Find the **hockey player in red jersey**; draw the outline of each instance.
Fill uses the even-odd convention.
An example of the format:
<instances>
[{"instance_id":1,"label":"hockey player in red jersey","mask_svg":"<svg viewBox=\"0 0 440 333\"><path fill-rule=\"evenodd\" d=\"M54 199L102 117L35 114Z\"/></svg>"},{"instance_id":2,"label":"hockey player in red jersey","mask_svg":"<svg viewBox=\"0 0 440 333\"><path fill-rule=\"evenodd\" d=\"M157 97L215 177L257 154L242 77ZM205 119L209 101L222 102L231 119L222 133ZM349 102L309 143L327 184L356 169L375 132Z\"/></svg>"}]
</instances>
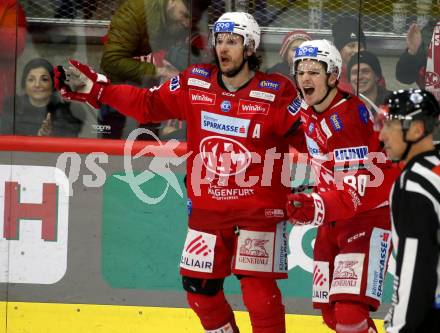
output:
<instances>
[{"instance_id":1,"label":"hockey player in red jersey","mask_svg":"<svg viewBox=\"0 0 440 333\"><path fill-rule=\"evenodd\" d=\"M398 174L398 170L391 167L379 146L378 133L374 131L372 118L367 108L357 97L341 91L337 87L341 69L341 56L333 44L326 40L316 40L302 43L296 52L294 62L294 73L299 92L303 100L297 111L300 115L308 152L316 177L316 185L312 194L298 193L289 195L288 214L292 224L310 224L318 226L314 249L313 292L313 306L321 310L325 323L338 333L363 333L378 332L368 312L377 309L381 303L384 281L390 249L390 224L388 196L392 182Z\"/></svg>"},{"instance_id":2,"label":"hockey player in red jersey","mask_svg":"<svg viewBox=\"0 0 440 333\"><path fill-rule=\"evenodd\" d=\"M110 85L104 76L97 74L84 65L71 61L72 69L66 70L70 76L86 77L82 89L71 91L64 80L65 69L59 68L59 87L64 98L84 101L92 105L107 104L142 123L176 119L187 120L188 150L192 152L187 161L187 171L189 228L180 263L183 287L187 293L188 304L198 316L206 332L217 333L239 333L232 310L225 297L223 290L224 278L233 273L239 278L244 303L248 310L254 333L285 333L285 311L276 279L287 278L286 197L290 190L290 183L282 184L283 159L280 155L289 151L288 139L300 122L298 116L289 111L295 108L290 104L296 96L296 91L290 81L277 74L265 74L258 71L259 61L255 53L260 43L260 28L250 13L232 12L223 14L214 25L212 39L216 57L216 65L193 65L158 88L148 90L126 85Z\"/></svg>"}]
</instances>

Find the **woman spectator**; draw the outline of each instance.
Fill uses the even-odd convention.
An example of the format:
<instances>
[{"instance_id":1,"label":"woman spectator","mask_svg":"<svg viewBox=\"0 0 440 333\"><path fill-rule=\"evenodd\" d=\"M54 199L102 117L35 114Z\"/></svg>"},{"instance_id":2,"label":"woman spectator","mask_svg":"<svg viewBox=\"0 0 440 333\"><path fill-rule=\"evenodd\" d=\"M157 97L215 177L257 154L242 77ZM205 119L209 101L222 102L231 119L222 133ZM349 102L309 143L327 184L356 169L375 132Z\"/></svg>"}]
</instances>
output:
<instances>
[{"instance_id":1,"label":"woman spectator","mask_svg":"<svg viewBox=\"0 0 440 333\"><path fill-rule=\"evenodd\" d=\"M28 135L77 137L83 125L83 121L75 117L71 111L71 104L63 102L55 91L53 81L54 76L53 71L53 67L47 60L40 58L36 58L27 63L24 68L21 80L21 86L25 92L24 95L16 97L15 107L6 107L4 113L1 118L1 134ZM6 103L13 106L13 98L10 98Z\"/></svg>"}]
</instances>

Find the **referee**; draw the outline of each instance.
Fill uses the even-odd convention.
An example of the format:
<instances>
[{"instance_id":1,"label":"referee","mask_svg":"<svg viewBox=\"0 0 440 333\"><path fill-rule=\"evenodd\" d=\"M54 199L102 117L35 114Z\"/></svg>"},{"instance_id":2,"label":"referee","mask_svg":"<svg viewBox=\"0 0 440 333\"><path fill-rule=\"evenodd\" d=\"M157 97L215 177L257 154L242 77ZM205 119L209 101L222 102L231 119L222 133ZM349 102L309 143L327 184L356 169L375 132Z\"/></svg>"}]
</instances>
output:
<instances>
[{"instance_id":1,"label":"referee","mask_svg":"<svg viewBox=\"0 0 440 333\"><path fill-rule=\"evenodd\" d=\"M386 333L440 333L440 265L439 261L440 245L440 152L435 149L432 134L439 121L440 108L434 96L428 91L411 89L395 91L389 98L388 103L382 113L382 128L379 137L384 144L387 155L393 160L402 162L403 171L391 190L390 203L392 218L392 230L394 251L396 251L396 271L394 283L394 292L391 309L385 319Z\"/></svg>"}]
</instances>

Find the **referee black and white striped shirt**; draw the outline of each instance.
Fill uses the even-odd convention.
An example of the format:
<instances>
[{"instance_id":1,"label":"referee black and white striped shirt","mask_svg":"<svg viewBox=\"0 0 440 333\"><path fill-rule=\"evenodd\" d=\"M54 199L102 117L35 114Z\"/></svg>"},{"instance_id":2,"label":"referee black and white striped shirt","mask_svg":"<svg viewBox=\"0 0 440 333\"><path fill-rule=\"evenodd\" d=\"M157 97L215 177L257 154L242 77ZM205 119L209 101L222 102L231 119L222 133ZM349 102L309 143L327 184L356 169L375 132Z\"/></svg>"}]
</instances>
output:
<instances>
[{"instance_id":1,"label":"referee black and white striped shirt","mask_svg":"<svg viewBox=\"0 0 440 333\"><path fill-rule=\"evenodd\" d=\"M440 180L440 152L436 150L419 154L410 160L392 188L390 199L392 218L392 230L394 251L396 252L396 274L394 282L394 290L392 306L385 320L385 326L388 333L440 333Z\"/></svg>"}]
</instances>

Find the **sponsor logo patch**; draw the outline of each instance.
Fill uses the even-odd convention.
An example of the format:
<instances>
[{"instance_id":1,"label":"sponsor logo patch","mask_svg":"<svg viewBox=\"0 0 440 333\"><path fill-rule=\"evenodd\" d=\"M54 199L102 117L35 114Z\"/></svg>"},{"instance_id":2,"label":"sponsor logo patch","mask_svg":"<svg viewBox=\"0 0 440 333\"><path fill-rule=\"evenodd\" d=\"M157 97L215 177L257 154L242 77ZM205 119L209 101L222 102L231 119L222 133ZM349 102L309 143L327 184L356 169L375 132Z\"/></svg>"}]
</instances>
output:
<instances>
[{"instance_id":1,"label":"sponsor logo patch","mask_svg":"<svg viewBox=\"0 0 440 333\"><path fill-rule=\"evenodd\" d=\"M170 92L171 91L175 91L180 88L180 80L179 76L174 76L176 77L171 78L169 85Z\"/></svg>"},{"instance_id":2,"label":"sponsor logo patch","mask_svg":"<svg viewBox=\"0 0 440 333\"><path fill-rule=\"evenodd\" d=\"M244 270L266 272L272 272L273 254L274 240L275 232L261 232L244 230L240 230L240 234L238 240L235 265L237 269Z\"/></svg>"},{"instance_id":3,"label":"sponsor logo patch","mask_svg":"<svg viewBox=\"0 0 440 333\"><path fill-rule=\"evenodd\" d=\"M366 146L360 146L356 147L350 147L338 149L335 149L333 152L334 156L334 160L337 162L353 161L357 161L365 159L368 154L368 147Z\"/></svg>"},{"instance_id":4,"label":"sponsor logo patch","mask_svg":"<svg viewBox=\"0 0 440 333\"><path fill-rule=\"evenodd\" d=\"M187 212L188 216L190 216L192 212L192 201L191 199L187 199Z\"/></svg>"},{"instance_id":5,"label":"sponsor logo patch","mask_svg":"<svg viewBox=\"0 0 440 333\"><path fill-rule=\"evenodd\" d=\"M225 100L221 102L220 108L222 112L229 112L231 110L232 106L231 102L227 100Z\"/></svg>"},{"instance_id":6,"label":"sponsor logo patch","mask_svg":"<svg viewBox=\"0 0 440 333\"><path fill-rule=\"evenodd\" d=\"M329 128L325 120L326 119L322 119L320 123L322 131L324 132L328 140L332 135L332 133Z\"/></svg>"},{"instance_id":7,"label":"sponsor logo patch","mask_svg":"<svg viewBox=\"0 0 440 333\"><path fill-rule=\"evenodd\" d=\"M328 160L328 157L322 153L317 142L311 138L309 136L305 135L306 140L306 144L310 155L314 158L316 158L322 160Z\"/></svg>"},{"instance_id":8,"label":"sponsor logo patch","mask_svg":"<svg viewBox=\"0 0 440 333\"><path fill-rule=\"evenodd\" d=\"M193 86L201 87L202 88L209 89L211 85L211 83L201 80L194 78L189 78L188 81L188 85Z\"/></svg>"},{"instance_id":9,"label":"sponsor logo patch","mask_svg":"<svg viewBox=\"0 0 440 333\"><path fill-rule=\"evenodd\" d=\"M336 256L335 261L335 267L331 286L330 295L343 293L344 294L358 294L360 293L363 265L365 255L360 253L350 253L346 254L341 254Z\"/></svg>"},{"instance_id":10,"label":"sponsor logo patch","mask_svg":"<svg viewBox=\"0 0 440 333\"><path fill-rule=\"evenodd\" d=\"M188 270L200 272L207 272L211 273L213 271L214 251L217 236L210 234L190 229L189 228L180 262L180 267Z\"/></svg>"},{"instance_id":11,"label":"sponsor logo patch","mask_svg":"<svg viewBox=\"0 0 440 333\"><path fill-rule=\"evenodd\" d=\"M193 104L199 104L214 105L216 101L216 94L209 93L202 91L194 89L189 89L191 102Z\"/></svg>"},{"instance_id":12,"label":"sponsor logo patch","mask_svg":"<svg viewBox=\"0 0 440 333\"><path fill-rule=\"evenodd\" d=\"M275 94L265 92L256 90L252 90L249 95L251 97L259 99L267 100L273 102L275 99Z\"/></svg>"},{"instance_id":13,"label":"sponsor logo patch","mask_svg":"<svg viewBox=\"0 0 440 333\"><path fill-rule=\"evenodd\" d=\"M201 118L201 128L204 130L220 134L229 135L239 137L247 137L250 123L250 120L220 115L204 111L202 111Z\"/></svg>"},{"instance_id":14,"label":"sponsor logo patch","mask_svg":"<svg viewBox=\"0 0 440 333\"><path fill-rule=\"evenodd\" d=\"M280 83L274 81L268 80L264 80L260 81L258 86L261 88L264 88L278 91L280 88Z\"/></svg>"},{"instance_id":15,"label":"sponsor logo patch","mask_svg":"<svg viewBox=\"0 0 440 333\"><path fill-rule=\"evenodd\" d=\"M191 70L191 74L197 75L200 76L207 78L209 78L211 74L212 73L208 70L204 68L203 68L196 67Z\"/></svg>"},{"instance_id":16,"label":"sponsor logo patch","mask_svg":"<svg viewBox=\"0 0 440 333\"><path fill-rule=\"evenodd\" d=\"M317 47L305 46L304 47L300 47L296 49L295 53L295 57L317 57L318 52L318 48Z\"/></svg>"},{"instance_id":17,"label":"sponsor logo patch","mask_svg":"<svg viewBox=\"0 0 440 333\"><path fill-rule=\"evenodd\" d=\"M270 108L270 104L269 103L257 102L249 100L241 99L240 98L239 105L238 114L256 114L267 115Z\"/></svg>"},{"instance_id":18,"label":"sponsor logo patch","mask_svg":"<svg viewBox=\"0 0 440 333\"><path fill-rule=\"evenodd\" d=\"M265 209L265 217L269 218L276 217L284 217L284 213L282 209Z\"/></svg>"},{"instance_id":19,"label":"sponsor logo patch","mask_svg":"<svg viewBox=\"0 0 440 333\"><path fill-rule=\"evenodd\" d=\"M290 113L294 116L295 116L300 109L302 103L300 98L295 98L289 105L287 108Z\"/></svg>"},{"instance_id":20,"label":"sponsor logo patch","mask_svg":"<svg viewBox=\"0 0 440 333\"><path fill-rule=\"evenodd\" d=\"M374 228L370 239L369 260L368 278L367 282L366 295L380 301L384 291L384 283L386 270L391 242L391 236L390 231L378 228Z\"/></svg>"},{"instance_id":21,"label":"sponsor logo patch","mask_svg":"<svg viewBox=\"0 0 440 333\"><path fill-rule=\"evenodd\" d=\"M214 26L214 33L225 32L233 32L235 24L232 22L225 22L219 21L221 22L216 22L216 24Z\"/></svg>"},{"instance_id":22,"label":"sponsor logo patch","mask_svg":"<svg viewBox=\"0 0 440 333\"><path fill-rule=\"evenodd\" d=\"M337 113L335 113L331 115L329 119L330 119L330 122L335 131L339 132L340 131L343 129L343 125L341 120Z\"/></svg>"},{"instance_id":23,"label":"sponsor logo patch","mask_svg":"<svg viewBox=\"0 0 440 333\"><path fill-rule=\"evenodd\" d=\"M363 105L358 105L358 110L360 119L362 123L367 124L370 118L370 114L368 110L365 105L361 104Z\"/></svg>"},{"instance_id":24,"label":"sponsor logo patch","mask_svg":"<svg viewBox=\"0 0 440 333\"><path fill-rule=\"evenodd\" d=\"M329 303L329 263L322 261L315 261L313 271L313 292L312 301L316 303Z\"/></svg>"}]
</instances>

